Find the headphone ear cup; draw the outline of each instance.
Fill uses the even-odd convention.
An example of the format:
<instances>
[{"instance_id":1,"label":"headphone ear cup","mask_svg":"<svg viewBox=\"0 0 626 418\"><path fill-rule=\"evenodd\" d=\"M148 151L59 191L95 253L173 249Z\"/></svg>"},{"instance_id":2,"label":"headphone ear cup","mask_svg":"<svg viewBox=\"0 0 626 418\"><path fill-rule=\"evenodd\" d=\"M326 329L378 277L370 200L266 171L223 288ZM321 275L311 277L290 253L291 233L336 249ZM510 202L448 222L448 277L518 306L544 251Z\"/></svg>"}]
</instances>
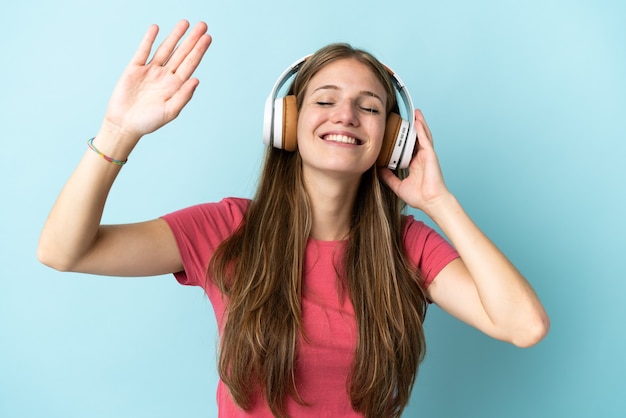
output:
<instances>
[{"instance_id":1,"label":"headphone ear cup","mask_svg":"<svg viewBox=\"0 0 626 418\"><path fill-rule=\"evenodd\" d=\"M402 119L400 115L392 111L387 118L383 141L380 153L376 163L380 167L387 167L390 162L402 124Z\"/></svg>"},{"instance_id":2,"label":"headphone ear cup","mask_svg":"<svg viewBox=\"0 0 626 418\"><path fill-rule=\"evenodd\" d=\"M283 115L282 134L283 141L282 145L284 150L292 152L296 150L297 144L297 128L298 112L296 98L294 95L289 95L284 97L283 110Z\"/></svg>"}]
</instances>

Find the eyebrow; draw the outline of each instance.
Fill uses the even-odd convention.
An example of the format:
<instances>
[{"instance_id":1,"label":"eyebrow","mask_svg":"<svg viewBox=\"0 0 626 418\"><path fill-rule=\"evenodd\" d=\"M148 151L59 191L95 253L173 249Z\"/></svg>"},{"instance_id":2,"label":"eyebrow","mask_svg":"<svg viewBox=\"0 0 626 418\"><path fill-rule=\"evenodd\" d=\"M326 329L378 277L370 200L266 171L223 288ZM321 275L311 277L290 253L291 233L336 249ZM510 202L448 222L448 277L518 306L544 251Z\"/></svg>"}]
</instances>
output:
<instances>
[{"instance_id":1,"label":"eyebrow","mask_svg":"<svg viewBox=\"0 0 626 418\"><path fill-rule=\"evenodd\" d=\"M385 101L377 94L372 91L367 90L363 90L359 92L359 94L376 98L377 99L383 104L385 104ZM340 90L339 86L333 85L324 85L315 89L312 93L314 93L321 90Z\"/></svg>"}]
</instances>

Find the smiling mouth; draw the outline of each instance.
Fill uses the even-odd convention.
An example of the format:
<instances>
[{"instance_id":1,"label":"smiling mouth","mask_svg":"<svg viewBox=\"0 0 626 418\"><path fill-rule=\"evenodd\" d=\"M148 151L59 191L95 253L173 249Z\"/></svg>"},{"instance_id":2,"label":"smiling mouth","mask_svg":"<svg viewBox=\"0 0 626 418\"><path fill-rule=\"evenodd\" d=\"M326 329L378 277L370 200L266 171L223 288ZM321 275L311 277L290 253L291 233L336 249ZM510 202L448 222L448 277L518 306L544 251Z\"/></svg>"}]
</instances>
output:
<instances>
[{"instance_id":1,"label":"smiling mouth","mask_svg":"<svg viewBox=\"0 0 626 418\"><path fill-rule=\"evenodd\" d=\"M348 136L344 135L334 134L330 134L323 137L323 140L333 142L345 144L358 145L362 144L361 143L361 141L353 137Z\"/></svg>"}]
</instances>

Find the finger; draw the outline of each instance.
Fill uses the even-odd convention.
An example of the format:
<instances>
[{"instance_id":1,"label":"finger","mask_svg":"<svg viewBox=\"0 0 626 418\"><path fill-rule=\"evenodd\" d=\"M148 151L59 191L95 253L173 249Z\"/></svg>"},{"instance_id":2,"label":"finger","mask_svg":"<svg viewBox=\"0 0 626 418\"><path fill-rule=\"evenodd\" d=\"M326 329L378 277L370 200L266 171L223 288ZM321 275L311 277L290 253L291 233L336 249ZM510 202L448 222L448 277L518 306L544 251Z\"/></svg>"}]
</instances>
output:
<instances>
[{"instance_id":1,"label":"finger","mask_svg":"<svg viewBox=\"0 0 626 418\"><path fill-rule=\"evenodd\" d=\"M429 127L425 120L424 116L421 110L420 109L416 109L415 114L416 121L418 121L424 126L426 134L427 134L431 142L433 142L433 139L432 134Z\"/></svg>"},{"instance_id":2,"label":"finger","mask_svg":"<svg viewBox=\"0 0 626 418\"><path fill-rule=\"evenodd\" d=\"M199 84L199 80L195 78L191 78L193 79L186 80L177 92L168 100L167 105L166 114L168 115L168 119L172 120L177 117L185 106L191 99L196 89Z\"/></svg>"},{"instance_id":3,"label":"finger","mask_svg":"<svg viewBox=\"0 0 626 418\"><path fill-rule=\"evenodd\" d=\"M154 56L150 62L160 66L166 65L167 61L171 55L179 41L182 37L189 27L189 22L185 20L181 20L167 37L161 44L156 51Z\"/></svg>"},{"instance_id":4,"label":"finger","mask_svg":"<svg viewBox=\"0 0 626 418\"><path fill-rule=\"evenodd\" d=\"M418 116L418 111L416 111L416 119L415 123L418 140L418 144L419 148L426 148L433 149L433 145L432 136L426 123L420 111Z\"/></svg>"},{"instance_id":5,"label":"finger","mask_svg":"<svg viewBox=\"0 0 626 418\"><path fill-rule=\"evenodd\" d=\"M177 71L179 66L196 47L198 43L206 33L208 28L205 22L199 22L193 29L186 39L176 48L167 61L166 66L173 72Z\"/></svg>"},{"instance_id":6,"label":"finger","mask_svg":"<svg viewBox=\"0 0 626 418\"><path fill-rule=\"evenodd\" d=\"M144 65L148 59L155 39L158 33L159 29L158 25L151 25L146 32L132 59L131 60L131 64L140 65Z\"/></svg>"},{"instance_id":7,"label":"finger","mask_svg":"<svg viewBox=\"0 0 626 418\"><path fill-rule=\"evenodd\" d=\"M427 129L428 129L425 123L424 123L418 119L415 124L415 129L417 133L417 142L420 149L433 149L433 141Z\"/></svg>"},{"instance_id":8,"label":"finger","mask_svg":"<svg viewBox=\"0 0 626 418\"><path fill-rule=\"evenodd\" d=\"M212 39L210 35L204 34L194 46L193 50L187 55L182 63L176 70L176 74L183 80L189 79L200 63L204 55L210 46Z\"/></svg>"}]
</instances>

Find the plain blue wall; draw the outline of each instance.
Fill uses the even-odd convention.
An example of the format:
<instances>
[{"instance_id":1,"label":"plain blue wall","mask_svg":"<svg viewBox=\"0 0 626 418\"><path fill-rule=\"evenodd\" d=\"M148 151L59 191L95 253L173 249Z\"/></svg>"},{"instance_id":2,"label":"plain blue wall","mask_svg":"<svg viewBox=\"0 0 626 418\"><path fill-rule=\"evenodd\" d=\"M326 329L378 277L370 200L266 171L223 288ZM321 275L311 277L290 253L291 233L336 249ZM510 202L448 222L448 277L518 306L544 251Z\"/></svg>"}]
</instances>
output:
<instances>
[{"instance_id":1,"label":"plain blue wall","mask_svg":"<svg viewBox=\"0 0 626 418\"><path fill-rule=\"evenodd\" d=\"M320 0L314 2L239 0L23 1L0 5L0 245L0 417L205 417L215 415L215 326L210 305L198 289L179 286L171 276L142 279L107 278L55 272L40 265L34 256L39 232L54 199L84 151L86 139L97 132L111 89L149 24L158 22L166 33L181 18L207 21L215 41L199 70L200 88L179 119L142 141L123 170L111 194L104 219L105 223L143 221L188 205L232 195L251 195L263 149L261 139L263 103L277 76L289 63L331 41L347 41L371 51L400 74L432 128L447 183L477 222L527 276L543 300L552 319L551 334L538 346L524 351L488 338L432 307L426 320L429 350L405 417L622 417L626 415L625 283L622 265L625 243L626 67L626 7L622 1L419 1L387 2Z\"/></svg>"}]
</instances>

